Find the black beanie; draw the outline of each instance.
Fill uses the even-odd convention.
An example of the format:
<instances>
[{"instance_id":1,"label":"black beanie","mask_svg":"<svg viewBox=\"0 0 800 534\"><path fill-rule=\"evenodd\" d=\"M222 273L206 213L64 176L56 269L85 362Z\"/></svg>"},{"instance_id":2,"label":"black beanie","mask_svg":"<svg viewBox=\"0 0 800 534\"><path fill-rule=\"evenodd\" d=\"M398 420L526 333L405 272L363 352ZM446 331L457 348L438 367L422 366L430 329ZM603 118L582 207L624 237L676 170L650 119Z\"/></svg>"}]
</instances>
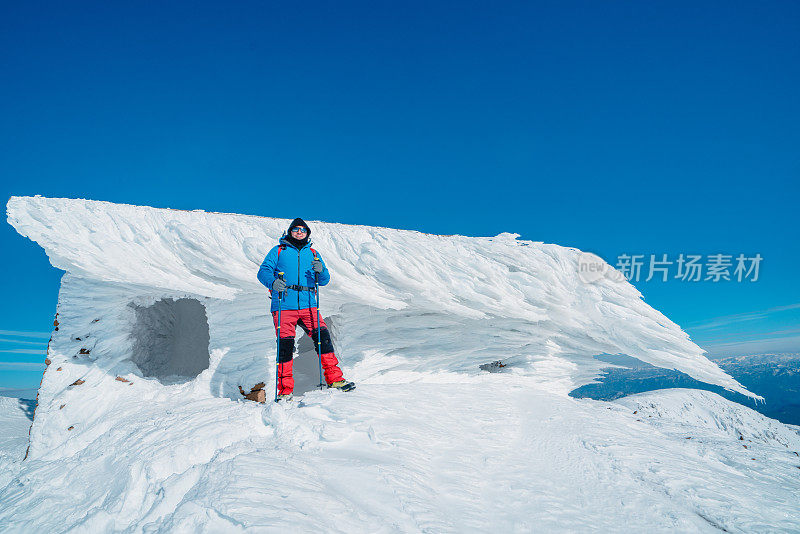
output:
<instances>
[{"instance_id":1,"label":"black beanie","mask_svg":"<svg viewBox=\"0 0 800 534\"><path fill-rule=\"evenodd\" d=\"M311 230L304 220L300 218L295 218L287 229L287 234L285 239L299 249L305 246L308 242L311 234ZM295 239L291 234L291 229L297 226L305 227L308 231L304 239L300 240Z\"/></svg>"}]
</instances>

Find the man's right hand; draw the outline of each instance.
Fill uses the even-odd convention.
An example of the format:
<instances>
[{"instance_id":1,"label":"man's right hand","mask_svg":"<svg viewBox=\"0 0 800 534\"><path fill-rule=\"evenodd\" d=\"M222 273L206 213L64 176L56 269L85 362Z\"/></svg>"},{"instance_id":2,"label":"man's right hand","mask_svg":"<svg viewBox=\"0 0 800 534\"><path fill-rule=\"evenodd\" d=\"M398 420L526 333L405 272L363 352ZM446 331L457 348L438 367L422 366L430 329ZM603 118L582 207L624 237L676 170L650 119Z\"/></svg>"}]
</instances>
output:
<instances>
[{"instance_id":1,"label":"man's right hand","mask_svg":"<svg viewBox=\"0 0 800 534\"><path fill-rule=\"evenodd\" d=\"M280 293L286 291L287 287L287 285L283 279L279 278L276 278L272 285L272 290Z\"/></svg>"}]
</instances>

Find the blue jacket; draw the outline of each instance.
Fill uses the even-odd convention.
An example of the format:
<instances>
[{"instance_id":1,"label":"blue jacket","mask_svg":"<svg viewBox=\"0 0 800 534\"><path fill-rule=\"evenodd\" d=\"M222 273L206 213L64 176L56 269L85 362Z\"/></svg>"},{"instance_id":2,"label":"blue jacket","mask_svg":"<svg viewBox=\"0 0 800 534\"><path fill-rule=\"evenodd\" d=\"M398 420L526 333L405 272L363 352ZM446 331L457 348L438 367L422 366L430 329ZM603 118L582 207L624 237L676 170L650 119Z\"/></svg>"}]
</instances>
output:
<instances>
[{"instance_id":1,"label":"blue jacket","mask_svg":"<svg viewBox=\"0 0 800 534\"><path fill-rule=\"evenodd\" d=\"M310 241L300 250L282 237L278 246L273 247L267 255L261 265L257 276L259 281L270 290L279 272L283 272L286 284L309 287L313 288L315 284L315 274L312 268L313 254ZM317 303L314 291L287 289L283 294L281 309L292 310L304 309L316 307ZM324 270L318 275L318 285L323 286L330 282L330 274L323 261ZM277 311L279 303L278 293L272 292L271 312ZM317 252L316 257L321 261L323 260Z\"/></svg>"}]
</instances>

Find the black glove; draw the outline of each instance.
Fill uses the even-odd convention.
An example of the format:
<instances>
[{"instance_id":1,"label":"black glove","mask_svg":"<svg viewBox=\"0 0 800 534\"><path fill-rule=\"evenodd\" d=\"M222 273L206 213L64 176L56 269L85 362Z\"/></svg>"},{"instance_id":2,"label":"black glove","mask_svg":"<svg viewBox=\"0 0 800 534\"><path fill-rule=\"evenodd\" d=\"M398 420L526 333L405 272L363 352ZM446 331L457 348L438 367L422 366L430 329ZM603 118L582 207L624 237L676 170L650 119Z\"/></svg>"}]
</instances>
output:
<instances>
[{"instance_id":1,"label":"black glove","mask_svg":"<svg viewBox=\"0 0 800 534\"><path fill-rule=\"evenodd\" d=\"M272 285L272 290L280 293L286 291L287 287L287 285L283 279L279 278L276 278Z\"/></svg>"},{"instance_id":2,"label":"black glove","mask_svg":"<svg viewBox=\"0 0 800 534\"><path fill-rule=\"evenodd\" d=\"M313 269L315 273L322 273L324 270L324 265L321 260L315 258L312 262L312 269Z\"/></svg>"}]
</instances>

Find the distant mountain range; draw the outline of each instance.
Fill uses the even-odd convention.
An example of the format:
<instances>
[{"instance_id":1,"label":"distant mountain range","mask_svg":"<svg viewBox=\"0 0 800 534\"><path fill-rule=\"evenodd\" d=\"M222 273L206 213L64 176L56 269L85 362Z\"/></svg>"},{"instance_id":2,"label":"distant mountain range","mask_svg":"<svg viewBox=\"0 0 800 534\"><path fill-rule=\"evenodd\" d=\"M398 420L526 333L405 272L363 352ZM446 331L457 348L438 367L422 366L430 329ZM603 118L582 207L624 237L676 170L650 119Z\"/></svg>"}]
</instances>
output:
<instances>
[{"instance_id":1,"label":"distant mountain range","mask_svg":"<svg viewBox=\"0 0 800 534\"><path fill-rule=\"evenodd\" d=\"M696 380L681 372L657 367L626 356L597 356L600 360L625 367L609 367L604 369L605 375L596 383L583 386L572 391L570 395L577 398L591 398L601 400L612 400L632 394L667 388L690 388L713 391L728 399L748 406L767 416L789 424L800 425L800 353L766 353L713 359L719 366L751 391L764 397L765 403L755 403L747 397Z\"/></svg>"},{"instance_id":2,"label":"distant mountain range","mask_svg":"<svg viewBox=\"0 0 800 534\"><path fill-rule=\"evenodd\" d=\"M0 397L5 397L27 399L35 399L37 394L37 388L4 388L0 387Z\"/></svg>"}]
</instances>

